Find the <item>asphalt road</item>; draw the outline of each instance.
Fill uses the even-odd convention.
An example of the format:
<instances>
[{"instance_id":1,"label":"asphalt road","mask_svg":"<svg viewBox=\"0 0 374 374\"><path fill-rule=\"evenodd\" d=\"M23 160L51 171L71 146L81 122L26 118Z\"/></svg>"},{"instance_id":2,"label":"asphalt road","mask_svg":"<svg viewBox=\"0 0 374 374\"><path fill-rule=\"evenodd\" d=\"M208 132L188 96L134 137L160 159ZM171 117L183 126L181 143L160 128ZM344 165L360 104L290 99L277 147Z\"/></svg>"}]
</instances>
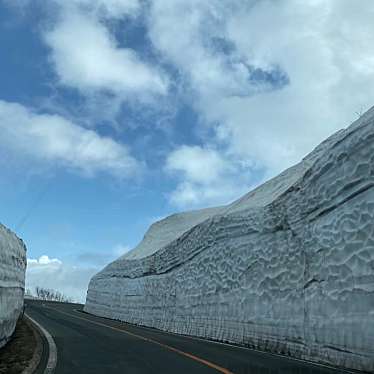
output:
<instances>
[{"instance_id":1,"label":"asphalt road","mask_svg":"<svg viewBox=\"0 0 374 374\"><path fill-rule=\"evenodd\" d=\"M153 329L141 327L97 317L82 312L83 305L74 304L34 301L26 300L26 313L42 325L53 337L57 346L58 356L55 374L77 374L81 373L98 374L126 373L130 374L157 373L234 373L257 374L314 374L339 373L339 371L294 360L287 358L242 348L184 336L166 333Z\"/></svg>"}]
</instances>

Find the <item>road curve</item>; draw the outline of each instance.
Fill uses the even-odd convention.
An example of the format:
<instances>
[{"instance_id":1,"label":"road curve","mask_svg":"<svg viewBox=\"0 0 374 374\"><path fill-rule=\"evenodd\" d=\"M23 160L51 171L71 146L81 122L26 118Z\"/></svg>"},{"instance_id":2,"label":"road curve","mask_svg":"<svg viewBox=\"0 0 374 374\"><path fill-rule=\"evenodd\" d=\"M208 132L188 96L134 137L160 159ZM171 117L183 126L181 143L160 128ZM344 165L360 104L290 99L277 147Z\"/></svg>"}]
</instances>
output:
<instances>
[{"instance_id":1,"label":"road curve","mask_svg":"<svg viewBox=\"0 0 374 374\"><path fill-rule=\"evenodd\" d=\"M340 371L287 358L242 348L164 332L97 317L82 312L83 305L77 304L57 303L26 300L26 312L46 329L53 337L57 346L58 356L55 374L91 374L134 373L138 374L153 373L207 373L280 374L331 374L342 373Z\"/></svg>"}]
</instances>

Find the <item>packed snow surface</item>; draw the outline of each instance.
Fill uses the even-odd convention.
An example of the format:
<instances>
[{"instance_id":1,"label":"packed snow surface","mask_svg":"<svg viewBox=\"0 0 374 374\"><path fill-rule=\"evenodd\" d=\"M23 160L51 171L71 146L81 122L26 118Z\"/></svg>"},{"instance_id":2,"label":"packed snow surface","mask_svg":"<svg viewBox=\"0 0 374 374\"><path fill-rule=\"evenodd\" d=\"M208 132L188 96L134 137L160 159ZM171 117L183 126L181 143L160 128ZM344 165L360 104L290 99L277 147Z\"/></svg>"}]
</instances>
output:
<instances>
[{"instance_id":1,"label":"packed snow surface","mask_svg":"<svg viewBox=\"0 0 374 374\"><path fill-rule=\"evenodd\" d=\"M85 310L93 314L166 330L240 344L255 348L334 365L373 372L374 368L374 111L373 108L349 127L335 134L321 144L298 164L227 206L173 215L151 226L144 239L133 251L110 264L92 278L89 287Z\"/></svg>"},{"instance_id":2,"label":"packed snow surface","mask_svg":"<svg viewBox=\"0 0 374 374\"><path fill-rule=\"evenodd\" d=\"M16 237L17 236L0 224L0 348L5 344L14 331L17 320L23 308L23 302L25 278L26 260L26 249L22 241Z\"/></svg>"},{"instance_id":3,"label":"packed snow surface","mask_svg":"<svg viewBox=\"0 0 374 374\"><path fill-rule=\"evenodd\" d=\"M220 211L220 208L209 208L196 211L191 211L172 215L151 225L140 244L123 256L122 259L137 259L151 255L159 249L165 246L193 227L207 219Z\"/></svg>"}]
</instances>

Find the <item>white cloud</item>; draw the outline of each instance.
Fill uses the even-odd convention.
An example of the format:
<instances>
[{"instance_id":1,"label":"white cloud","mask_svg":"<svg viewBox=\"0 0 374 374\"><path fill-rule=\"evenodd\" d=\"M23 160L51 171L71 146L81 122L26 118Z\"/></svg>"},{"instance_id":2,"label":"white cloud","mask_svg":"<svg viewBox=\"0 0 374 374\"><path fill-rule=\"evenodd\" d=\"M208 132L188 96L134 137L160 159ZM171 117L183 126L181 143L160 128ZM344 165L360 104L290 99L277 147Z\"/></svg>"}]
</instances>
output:
<instances>
[{"instance_id":1,"label":"white cloud","mask_svg":"<svg viewBox=\"0 0 374 374\"><path fill-rule=\"evenodd\" d=\"M58 4L64 7L69 8L79 7L86 11L96 13L100 17L105 17L117 19L127 16L136 16L141 8L141 0L51 0L50 4ZM22 9L28 6L35 6L35 2L37 4L38 0L2 0L9 6L15 6ZM44 3L44 0L40 0L41 4L44 6L49 5Z\"/></svg>"},{"instance_id":2,"label":"white cloud","mask_svg":"<svg viewBox=\"0 0 374 374\"><path fill-rule=\"evenodd\" d=\"M27 261L28 267L34 268L33 267L46 265L47 266L55 266L59 267L62 263L59 259L55 258L50 259L47 255L43 255L38 259L28 259Z\"/></svg>"},{"instance_id":3,"label":"white cloud","mask_svg":"<svg viewBox=\"0 0 374 374\"><path fill-rule=\"evenodd\" d=\"M248 87L246 83L248 76L248 71L244 61L240 61L239 55L232 59L221 53L222 43L224 42L225 32L221 27L221 23L229 9L225 1L213 0L203 2L195 0L187 2L183 0L153 0L149 19L150 37L155 47L168 59L177 66L184 79L186 84L201 95L211 95L215 96L235 94L239 95L248 94Z\"/></svg>"},{"instance_id":4,"label":"white cloud","mask_svg":"<svg viewBox=\"0 0 374 374\"><path fill-rule=\"evenodd\" d=\"M91 278L98 270L97 268L93 267L71 266L73 265L64 264L61 260L55 258L51 260L46 254L37 259L27 259L26 284L26 289L29 289L35 292L35 288L39 286L40 287L57 290L66 296L72 298L76 301L84 303L88 284Z\"/></svg>"},{"instance_id":5,"label":"white cloud","mask_svg":"<svg viewBox=\"0 0 374 374\"><path fill-rule=\"evenodd\" d=\"M63 6L70 5L77 5L81 6L86 7L92 11L96 12L98 16L106 16L112 18L121 18L127 15L136 15L140 9L141 5L139 0L69 0L58 0Z\"/></svg>"},{"instance_id":6,"label":"white cloud","mask_svg":"<svg viewBox=\"0 0 374 374\"><path fill-rule=\"evenodd\" d=\"M179 0L154 0L149 19L150 36L154 45L162 55L180 71L186 89L190 89L190 99L206 125L213 129L216 138L203 140L218 147L224 144L229 154L257 168L265 169L269 177L298 161L324 138L357 118L357 112L374 105L374 28L372 24L374 13L374 3L370 0L355 2L347 0L324 1L320 0L298 1L230 1L212 0L204 2L186 2ZM184 184L180 184L175 193L184 192L187 200L195 194L191 184L191 176L186 170ZM270 90L272 78L279 85ZM257 69L260 75L251 79L251 74Z\"/></svg>"},{"instance_id":7,"label":"white cloud","mask_svg":"<svg viewBox=\"0 0 374 374\"><path fill-rule=\"evenodd\" d=\"M151 0L146 2L133 0L54 0L61 6L58 16L44 37L51 49L51 58L61 83L78 89L86 95L103 91L114 93L115 108L107 113L115 117L124 100L156 95L154 102L160 108L159 95L168 94L169 82L159 68L140 58L133 49L122 48L111 31L130 15L138 22L146 21L148 28L147 32L157 55L164 62L173 66L179 74L175 82L182 95L172 100L173 104L186 97L200 116L200 122L213 131L203 131L202 143L218 150L225 149L219 156L233 170L243 171L236 165L241 163L249 165L249 175L256 175L256 170L264 170L267 178L296 162L322 140L357 117L357 113L370 107L374 102L374 28L372 24L374 5L372 0L353 1L349 0L309 0L305 1L239 0ZM193 179L194 169L185 162L179 170L179 183L174 195L185 195L184 201L200 200L202 206L216 190L209 191L208 184ZM231 172L221 174L232 179L231 185L250 185L253 181ZM93 106L101 108L100 96ZM232 191L224 185L223 190Z\"/></svg>"},{"instance_id":8,"label":"white cloud","mask_svg":"<svg viewBox=\"0 0 374 374\"><path fill-rule=\"evenodd\" d=\"M172 171L183 172L186 178L187 178L193 182L205 184L216 181L222 173L226 172L230 165L220 156L218 152L212 149L205 149L199 146L181 146L181 147L173 151L168 157L166 166L167 170Z\"/></svg>"},{"instance_id":9,"label":"white cloud","mask_svg":"<svg viewBox=\"0 0 374 374\"><path fill-rule=\"evenodd\" d=\"M37 259L27 258L26 283L26 288L35 293L35 288L39 286L44 288L53 289L62 293L66 296L72 298L76 301L84 303L90 278L102 269L102 267L115 260L130 250L130 247L122 244L116 244L110 251L94 252L88 252L77 255L74 265L66 263L57 258L51 258L47 255L42 255Z\"/></svg>"},{"instance_id":10,"label":"white cloud","mask_svg":"<svg viewBox=\"0 0 374 374\"><path fill-rule=\"evenodd\" d=\"M230 119L220 124L231 137L232 148L243 155L259 160L274 173L297 161L328 135L344 126L357 117L356 113L361 107L366 109L374 103L374 85L363 82L374 81L374 76L370 72L374 67L374 61L367 58L374 55L374 44L368 45L359 40L374 40L374 27L364 27L364 33L361 24L371 24L366 14L374 11L373 3L365 2L355 7L357 18L341 14L341 10L351 7L347 1L309 1L302 4L296 1L286 2L265 2L259 3L248 12L237 13L227 22L227 33L239 51L257 67L264 68L278 65L288 74L290 81L289 85L281 89L247 98L229 97L220 97L213 114L212 103L208 104L210 119L226 117ZM364 70L360 64L366 65ZM265 24L272 24L270 28Z\"/></svg>"},{"instance_id":11,"label":"white cloud","mask_svg":"<svg viewBox=\"0 0 374 374\"><path fill-rule=\"evenodd\" d=\"M20 156L34 161L67 167L87 175L92 175L99 172L106 172L120 178L136 175L140 165L130 154L126 147L107 137L103 137L93 131L81 127L58 115L38 114L27 108L18 104L0 101L0 129L1 133L0 142L2 148L13 152Z\"/></svg>"},{"instance_id":12,"label":"white cloud","mask_svg":"<svg viewBox=\"0 0 374 374\"><path fill-rule=\"evenodd\" d=\"M203 148L199 146L181 146L168 155L166 166L166 171L170 173L175 174L179 177L180 182L170 196L170 201L175 205L182 207L195 207L200 206L202 202L209 205L225 203L239 194L244 192L246 186L244 180L246 176L244 172L242 176L237 176L240 171L239 165L235 164L235 160L229 161L216 150L209 148ZM234 174L237 180L233 181ZM244 184L238 183L239 180Z\"/></svg>"},{"instance_id":13,"label":"white cloud","mask_svg":"<svg viewBox=\"0 0 374 374\"><path fill-rule=\"evenodd\" d=\"M137 94L140 98L155 94L166 94L168 85L167 79L155 68L142 61L132 49L119 47L117 41L106 26L98 17L91 13L82 11L78 8L65 5L62 9L58 21L45 33L44 38L51 51L51 58L61 84L79 89L83 93L88 95L98 91L104 91L113 93L117 95L129 97L129 94ZM121 2L113 1L104 5L119 17L121 13L115 13ZM98 1L94 4L105 4ZM86 3L81 0L76 3Z\"/></svg>"}]
</instances>

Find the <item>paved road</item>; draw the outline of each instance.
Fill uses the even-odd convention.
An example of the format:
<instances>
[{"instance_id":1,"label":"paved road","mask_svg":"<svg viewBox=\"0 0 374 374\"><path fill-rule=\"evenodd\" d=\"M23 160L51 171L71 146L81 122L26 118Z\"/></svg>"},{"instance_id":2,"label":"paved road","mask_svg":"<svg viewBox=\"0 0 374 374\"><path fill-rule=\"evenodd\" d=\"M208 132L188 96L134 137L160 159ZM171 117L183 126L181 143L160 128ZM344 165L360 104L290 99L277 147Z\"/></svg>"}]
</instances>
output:
<instances>
[{"instance_id":1,"label":"paved road","mask_svg":"<svg viewBox=\"0 0 374 374\"><path fill-rule=\"evenodd\" d=\"M149 373L234 373L257 374L335 374L339 371L312 365L289 359L246 349L168 333L92 316L82 312L83 305L34 301L28 300L26 304L26 312L50 332L54 338L58 351L56 374L74 374L87 373L91 374L134 373L138 374Z\"/></svg>"}]
</instances>

